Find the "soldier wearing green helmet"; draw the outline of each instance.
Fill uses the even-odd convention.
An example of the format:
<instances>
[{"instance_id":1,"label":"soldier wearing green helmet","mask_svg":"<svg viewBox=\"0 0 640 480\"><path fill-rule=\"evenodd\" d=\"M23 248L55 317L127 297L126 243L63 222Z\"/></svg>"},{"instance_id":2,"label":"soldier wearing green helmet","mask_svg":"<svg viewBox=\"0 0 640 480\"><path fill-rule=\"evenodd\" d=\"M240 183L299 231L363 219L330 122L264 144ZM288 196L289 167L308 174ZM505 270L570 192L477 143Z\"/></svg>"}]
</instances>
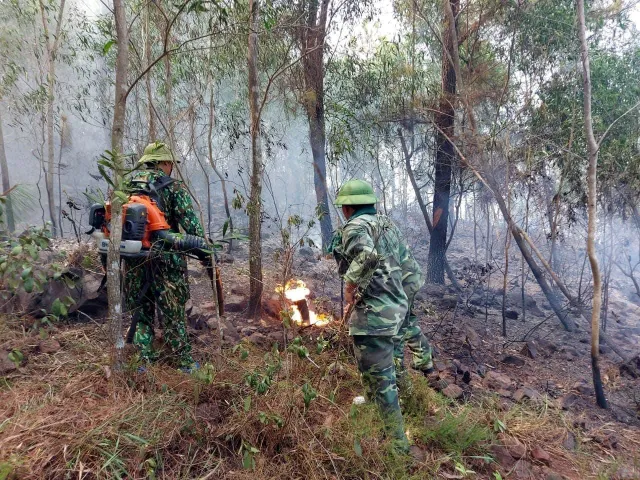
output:
<instances>
[{"instance_id":1,"label":"soldier wearing green helmet","mask_svg":"<svg viewBox=\"0 0 640 480\"><path fill-rule=\"evenodd\" d=\"M387 422L387 427L397 449L406 452L408 447L399 401L397 384L408 377L404 366L404 345L408 345L413 355L413 368L427 374L433 371L431 349L427 340L422 333L412 308L415 295L425 282L420 268L410 251L400 231L388 217L377 213L375 205L378 201L370 184L358 179L346 182L338 193L335 204L341 206L347 222L335 235L330 248L338 264L338 269L345 282L349 331L353 338L358 366L362 375L366 396L378 404Z\"/></svg>"},{"instance_id":2,"label":"soldier wearing green helmet","mask_svg":"<svg viewBox=\"0 0 640 480\"><path fill-rule=\"evenodd\" d=\"M142 363L157 361L160 355L153 345L154 335L154 317L157 306L162 318L164 342L170 351L168 360L184 371L191 371L198 367L191 354L191 348L186 329L186 318L185 305L189 297L189 287L186 275L186 261L182 255L165 251L157 251L150 258L136 259L127 259L125 266L125 292L127 309L139 316L132 341L139 348L139 356ZM193 208L191 197L182 182L170 179L174 164L179 163L168 146L161 142L153 142L146 147L142 156L137 163L137 168L127 180L127 187L134 191L141 183L148 184L165 185L158 192L159 202L172 231L185 233L198 236L204 236L204 230Z\"/></svg>"}]
</instances>

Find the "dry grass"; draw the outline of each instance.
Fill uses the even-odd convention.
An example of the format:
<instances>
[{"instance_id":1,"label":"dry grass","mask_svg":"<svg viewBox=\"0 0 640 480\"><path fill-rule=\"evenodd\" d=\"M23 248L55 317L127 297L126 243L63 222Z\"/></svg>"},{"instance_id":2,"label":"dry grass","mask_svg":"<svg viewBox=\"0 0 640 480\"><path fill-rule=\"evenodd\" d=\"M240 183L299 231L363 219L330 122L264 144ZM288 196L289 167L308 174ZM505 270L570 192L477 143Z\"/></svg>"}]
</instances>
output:
<instances>
[{"instance_id":1,"label":"dry grass","mask_svg":"<svg viewBox=\"0 0 640 480\"><path fill-rule=\"evenodd\" d=\"M488 398L464 405L450 402L429 388L424 379L415 377L413 401L406 403L409 435L427 451L423 464L413 464L405 457L394 455L383 434L377 410L372 406L353 407L350 400L360 392L359 379L344 338L333 341L334 348L317 353L315 340L305 342L313 362L294 351L266 351L247 345L225 352L225 359L213 359L207 351L196 351L199 358L219 367L207 367L197 376L187 376L161 364L137 375L134 365L117 374L109 371L105 330L99 325L66 326L52 333L62 348L52 355L37 354L38 337L21 331L17 324L0 320L0 333L5 343L26 353L26 363L16 372L0 381L0 478L85 478L167 478L286 479L433 478L440 472L455 473L455 465L463 465L476 471L470 478L492 478L493 466L481 458L495 439L497 419L515 436L528 446L541 445L552 454L555 468L571 478L595 478L602 469L601 460L614 467L619 460L594 442L583 443L578 454L570 454L560 446L568 424L561 412L544 406L517 406L505 411L496 399ZM637 432L628 432L633 438L626 453L639 444ZM305 407L305 392L317 393ZM340 368L329 368L338 357Z\"/></svg>"}]
</instances>

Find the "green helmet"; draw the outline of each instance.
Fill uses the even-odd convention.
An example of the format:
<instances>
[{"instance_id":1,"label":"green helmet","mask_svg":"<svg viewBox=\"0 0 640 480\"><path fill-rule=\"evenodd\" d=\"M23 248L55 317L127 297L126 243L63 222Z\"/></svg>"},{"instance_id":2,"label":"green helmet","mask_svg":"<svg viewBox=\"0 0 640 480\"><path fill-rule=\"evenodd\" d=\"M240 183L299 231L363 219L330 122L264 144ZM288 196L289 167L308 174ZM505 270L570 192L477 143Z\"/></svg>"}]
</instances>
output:
<instances>
[{"instance_id":1,"label":"green helmet","mask_svg":"<svg viewBox=\"0 0 640 480\"><path fill-rule=\"evenodd\" d=\"M354 179L345 183L339 191L336 199L334 203L338 206L345 205L365 205L374 204L378 202L371 185L367 182L358 179Z\"/></svg>"},{"instance_id":2,"label":"green helmet","mask_svg":"<svg viewBox=\"0 0 640 480\"><path fill-rule=\"evenodd\" d=\"M166 161L176 163L181 163L173 155L168 145L164 143L156 141L156 142L149 144L144 150L143 156L139 159L138 164L156 163Z\"/></svg>"}]
</instances>

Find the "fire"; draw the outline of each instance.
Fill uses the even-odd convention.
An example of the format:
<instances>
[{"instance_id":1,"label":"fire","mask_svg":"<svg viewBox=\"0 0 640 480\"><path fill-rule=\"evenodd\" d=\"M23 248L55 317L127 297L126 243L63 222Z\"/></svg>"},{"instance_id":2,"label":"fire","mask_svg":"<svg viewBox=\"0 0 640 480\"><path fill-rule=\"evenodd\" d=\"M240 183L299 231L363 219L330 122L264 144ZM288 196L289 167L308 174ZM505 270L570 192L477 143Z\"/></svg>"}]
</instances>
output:
<instances>
[{"instance_id":1,"label":"fire","mask_svg":"<svg viewBox=\"0 0 640 480\"><path fill-rule=\"evenodd\" d=\"M291 306L293 310L292 320L302 326L305 322L300 308L307 306L309 317L309 325L322 326L326 325L332 320L330 316L325 314L318 314L310 308L307 299L311 292L304 282L300 280L291 280L285 285L284 292L285 298L291 302ZM276 293L282 293L283 289L281 285L276 288Z\"/></svg>"},{"instance_id":2,"label":"fire","mask_svg":"<svg viewBox=\"0 0 640 480\"><path fill-rule=\"evenodd\" d=\"M288 281L284 293L286 298L292 302L300 301L306 299L310 294L310 290L303 281L300 280Z\"/></svg>"}]
</instances>

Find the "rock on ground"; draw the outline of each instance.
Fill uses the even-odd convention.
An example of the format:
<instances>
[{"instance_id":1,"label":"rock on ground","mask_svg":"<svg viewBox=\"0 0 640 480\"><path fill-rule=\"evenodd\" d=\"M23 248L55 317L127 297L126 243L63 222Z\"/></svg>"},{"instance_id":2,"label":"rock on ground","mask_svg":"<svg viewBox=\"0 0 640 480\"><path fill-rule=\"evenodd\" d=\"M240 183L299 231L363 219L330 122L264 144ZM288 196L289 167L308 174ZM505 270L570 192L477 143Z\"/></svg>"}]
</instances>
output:
<instances>
[{"instance_id":1,"label":"rock on ground","mask_svg":"<svg viewBox=\"0 0 640 480\"><path fill-rule=\"evenodd\" d=\"M449 398L453 399L457 399L463 396L463 392L462 388L457 385L453 384L451 384L442 390L442 394Z\"/></svg>"},{"instance_id":2,"label":"rock on ground","mask_svg":"<svg viewBox=\"0 0 640 480\"><path fill-rule=\"evenodd\" d=\"M48 354L52 354L57 352L62 348L58 341L52 338L47 338L49 339L41 340L38 344L38 349L41 353Z\"/></svg>"}]
</instances>

